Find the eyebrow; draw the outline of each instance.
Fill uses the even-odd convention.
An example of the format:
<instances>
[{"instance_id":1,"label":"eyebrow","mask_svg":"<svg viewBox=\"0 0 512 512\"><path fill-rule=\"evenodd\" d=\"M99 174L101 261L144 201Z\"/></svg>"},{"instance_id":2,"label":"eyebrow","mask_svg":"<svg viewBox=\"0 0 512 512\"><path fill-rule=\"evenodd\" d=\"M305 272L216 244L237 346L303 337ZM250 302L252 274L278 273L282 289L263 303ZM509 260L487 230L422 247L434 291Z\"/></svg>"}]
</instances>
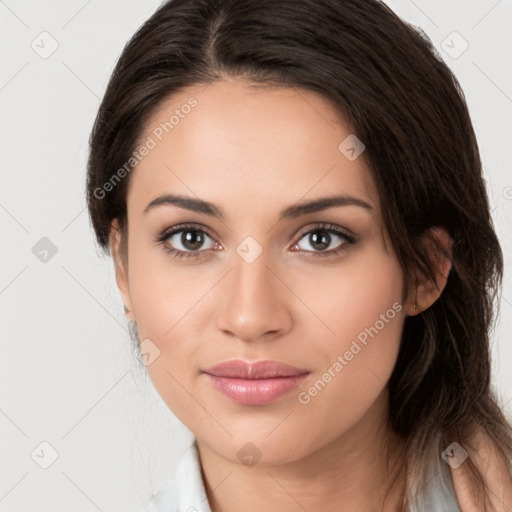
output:
<instances>
[{"instance_id":1,"label":"eyebrow","mask_svg":"<svg viewBox=\"0 0 512 512\"><path fill-rule=\"evenodd\" d=\"M353 206L357 206L374 213L375 209L368 203L362 199L347 195L336 195L317 199L292 205L282 210L279 215L279 219L292 219L310 213L321 211L332 207ZM204 214L221 219L225 219L225 214L223 210L212 203L199 199L178 195L170 194L166 194L156 198L149 203L144 210L144 214L159 206L166 205L174 205L187 210Z\"/></svg>"}]
</instances>

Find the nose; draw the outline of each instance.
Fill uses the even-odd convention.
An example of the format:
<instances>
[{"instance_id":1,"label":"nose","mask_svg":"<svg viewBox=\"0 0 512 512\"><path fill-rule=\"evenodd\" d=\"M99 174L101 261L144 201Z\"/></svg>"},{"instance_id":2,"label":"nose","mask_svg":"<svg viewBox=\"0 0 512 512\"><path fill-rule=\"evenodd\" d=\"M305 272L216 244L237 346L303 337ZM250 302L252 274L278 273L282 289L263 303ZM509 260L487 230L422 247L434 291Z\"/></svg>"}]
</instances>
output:
<instances>
[{"instance_id":1,"label":"nose","mask_svg":"<svg viewBox=\"0 0 512 512\"><path fill-rule=\"evenodd\" d=\"M270 267L265 251L254 261L249 263L235 253L234 258L234 266L225 278L221 281L216 298L218 302L216 317L216 327L227 335L234 337L246 342L252 342L273 339L282 335L290 329L292 324L292 314L289 307L289 302L293 296L292 292L286 288L284 276L279 276L279 270L276 266Z\"/></svg>"}]
</instances>

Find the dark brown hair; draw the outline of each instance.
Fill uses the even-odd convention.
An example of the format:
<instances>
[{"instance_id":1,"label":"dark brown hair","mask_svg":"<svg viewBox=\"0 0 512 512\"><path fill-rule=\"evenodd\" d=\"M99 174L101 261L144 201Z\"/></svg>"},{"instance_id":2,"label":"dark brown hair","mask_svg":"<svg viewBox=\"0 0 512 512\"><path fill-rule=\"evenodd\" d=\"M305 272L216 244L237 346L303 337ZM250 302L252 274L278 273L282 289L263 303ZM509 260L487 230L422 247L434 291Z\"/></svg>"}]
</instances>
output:
<instances>
[{"instance_id":1,"label":"dark brown hair","mask_svg":"<svg viewBox=\"0 0 512 512\"><path fill-rule=\"evenodd\" d=\"M367 147L363 155L379 194L384 222L404 272L407 291L415 285L419 271L435 280L433 263L421 240L428 227L443 226L453 239L451 272L441 297L426 311L406 319L397 363L389 382L390 416L393 429L406 441L408 485L406 504L412 502L414 485L422 478L425 455L432 448L435 431L443 433L445 446L453 441L469 447L475 428L480 425L510 461L512 457L512 429L503 414L492 389L489 341L503 270L502 252L492 224L477 143L462 88L425 34L397 17L386 5L376 0L173 0L163 4L126 44L110 80L91 133L86 192L90 216L98 243L107 252L112 219L118 219L122 233L123 255L127 265L127 225L126 196L132 174L118 180L106 194L104 185L130 159L144 126L165 99L188 86L234 77L255 84L291 87L315 92L328 99ZM484 480L469 458L468 466L487 508L489 502Z\"/></svg>"}]
</instances>

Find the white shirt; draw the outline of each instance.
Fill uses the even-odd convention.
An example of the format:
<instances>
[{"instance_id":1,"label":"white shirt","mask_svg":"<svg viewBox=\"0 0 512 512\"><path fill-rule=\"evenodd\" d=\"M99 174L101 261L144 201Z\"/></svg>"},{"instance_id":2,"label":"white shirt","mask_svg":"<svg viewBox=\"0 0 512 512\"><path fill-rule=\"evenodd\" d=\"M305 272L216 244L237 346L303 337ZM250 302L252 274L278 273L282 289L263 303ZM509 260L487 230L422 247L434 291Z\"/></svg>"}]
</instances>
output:
<instances>
[{"instance_id":1,"label":"white shirt","mask_svg":"<svg viewBox=\"0 0 512 512\"><path fill-rule=\"evenodd\" d=\"M176 471L176 477L168 482L152 499L147 509L147 512L211 512L206 494L201 472L199 456L196 441L187 449L187 450L180 461Z\"/></svg>"},{"instance_id":2,"label":"white shirt","mask_svg":"<svg viewBox=\"0 0 512 512\"><path fill-rule=\"evenodd\" d=\"M193 444L188 448L179 463L176 472L176 477L168 482L151 500L146 512L211 512L202 477L200 461L195 439ZM415 503L411 508L409 512L460 512L448 466L439 456L435 456L432 471L428 480L428 484L424 486ZM434 453L442 453L436 449Z\"/></svg>"}]
</instances>

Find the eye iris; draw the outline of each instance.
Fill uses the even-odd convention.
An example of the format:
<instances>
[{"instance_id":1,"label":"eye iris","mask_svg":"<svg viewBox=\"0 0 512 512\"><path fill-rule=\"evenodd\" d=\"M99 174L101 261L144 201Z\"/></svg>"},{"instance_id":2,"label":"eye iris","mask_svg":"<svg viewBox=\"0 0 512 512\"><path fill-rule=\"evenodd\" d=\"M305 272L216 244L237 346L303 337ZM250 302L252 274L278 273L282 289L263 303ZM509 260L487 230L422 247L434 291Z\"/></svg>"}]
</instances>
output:
<instances>
[{"instance_id":1,"label":"eye iris","mask_svg":"<svg viewBox=\"0 0 512 512\"><path fill-rule=\"evenodd\" d=\"M181 238L181 242L185 248L192 250L199 248L203 244L204 240L203 234L200 231L194 230L183 231Z\"/></svg>"},{"instance_id":2,"label":"eye iris","mask_svg":"<svg viewBox=\"0 0 512 512\"><path fill-rule=\"evenodd\" d=\"M328 247L330 243L331 238L327 231L323 230L318 230L310 234L310 239L312 242L312 246L318 249L322 250ZM324 234L319 236L318 233Z\"/></svg>"}]
</instances>

